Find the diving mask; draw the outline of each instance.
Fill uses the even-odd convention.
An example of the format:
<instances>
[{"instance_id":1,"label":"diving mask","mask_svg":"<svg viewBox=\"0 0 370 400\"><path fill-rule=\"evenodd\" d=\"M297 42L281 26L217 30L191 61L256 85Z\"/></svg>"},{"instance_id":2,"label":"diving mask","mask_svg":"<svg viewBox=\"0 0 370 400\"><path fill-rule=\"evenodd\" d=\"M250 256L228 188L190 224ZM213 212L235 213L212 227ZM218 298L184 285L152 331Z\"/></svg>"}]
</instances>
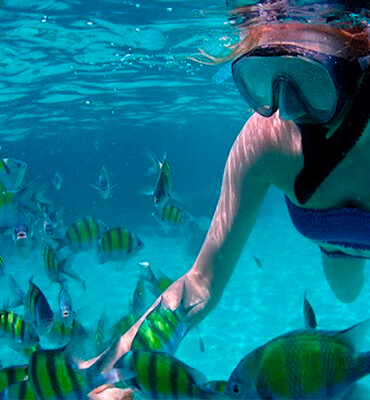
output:
<instances>
[{"instance_id":1,"label":"diving mask","mask_svg":"<svg viewBox=\"0 0 370 400\"><path fill-rule=\"evenodd\" d=\"M344 105L351 97L355 91L364 69L368 67L368 58L350 61L340 57L332 56L305 49L294 45L269 45L265 47L258 47L241 56L232 63L232 72L236 86L248 104L257 112L266 117L273 115L278 109L281 118L290 119L296 122L308 122L322 125L331 121L342 109Z\"/></svg>"}]
</instances>

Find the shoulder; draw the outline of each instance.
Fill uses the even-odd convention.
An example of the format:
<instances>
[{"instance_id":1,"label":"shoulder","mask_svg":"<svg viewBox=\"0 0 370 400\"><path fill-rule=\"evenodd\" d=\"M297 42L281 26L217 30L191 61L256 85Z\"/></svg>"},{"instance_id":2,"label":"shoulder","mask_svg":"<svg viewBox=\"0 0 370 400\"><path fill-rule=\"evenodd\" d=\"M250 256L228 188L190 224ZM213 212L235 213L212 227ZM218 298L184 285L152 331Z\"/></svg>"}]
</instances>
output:
<instances>
[{"instance_id":1,"label":"shoulder","mask_svg":"<svg viewBox=\"0 0 370 400\"><path fill-rule=\"evenodd\" d=\"M280 119L277 112L271 117L267 118L255 113L248 119L235 141L229 156L229 161L233 166L233 171L237 164L242 175L247 174L250 178L252 170L258 178L282 188L286 186L285 181L288 183L293 179L301 167L302 157L301 135L296 125L290 121L285 121ZM285 175L282 182L282 174L286 174Z\"/></svg>"},{"instance_id":2,"label":"shoulder","mask_svg":"<svg viewBox=\"0 0 370 400\"><path fill-rule=\"evenodd\" d=\"M235 143L240 142L253 144L255 151L266 152L280 153L296 155L302 153L301 142L301 135L296 125L291 121L285 121L279 118L278 112L268 118L262 116L256 113L254 113L247 121L241 131Z\"/></svg>"}]
</instances>

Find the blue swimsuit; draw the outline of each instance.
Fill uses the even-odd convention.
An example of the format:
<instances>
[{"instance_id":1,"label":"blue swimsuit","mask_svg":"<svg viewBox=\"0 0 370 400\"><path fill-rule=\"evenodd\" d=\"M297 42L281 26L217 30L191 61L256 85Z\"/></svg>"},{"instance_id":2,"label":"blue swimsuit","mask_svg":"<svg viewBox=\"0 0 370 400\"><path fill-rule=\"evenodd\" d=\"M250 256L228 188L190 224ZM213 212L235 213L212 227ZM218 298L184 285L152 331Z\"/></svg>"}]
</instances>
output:
<instances>
[{"instance_id":1,"label":"blue swimsuit","mask_svg":"<svg viewBox=\"0 0 370 400\"><path fill-rule=\"evenodd\" d=\"M354 208L342 208L327 210L306 209L298 206L291 202L287 196L285 196L286 202L291 219L296 229L303 235L309 239L341 247L345 250L346 249L365 250L370 251L370 213ZM329 252L321 248L324 253L331 257L345 257L370 258L362 256L353 256L341 251Z\"/></svg>"}]
</instances>

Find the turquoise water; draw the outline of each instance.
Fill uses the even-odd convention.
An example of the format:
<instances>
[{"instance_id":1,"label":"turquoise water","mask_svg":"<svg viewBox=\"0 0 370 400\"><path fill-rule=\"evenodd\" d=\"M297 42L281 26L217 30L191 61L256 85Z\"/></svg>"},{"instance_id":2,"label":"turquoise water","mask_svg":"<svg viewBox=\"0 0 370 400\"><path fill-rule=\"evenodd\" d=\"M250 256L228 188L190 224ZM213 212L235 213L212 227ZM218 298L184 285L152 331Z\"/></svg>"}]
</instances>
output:
<instances>
[{"instance_id":1,"label":"turquoise water","mask_svg":"<svg viewBox=\"0 0 370 400\"><path fill-rule=\"evenodd\" d=\"M28 163L26 182L37 178L48 184L47 195L61 214L66 226L79 217L92 216L102 219L108 226L126 226L140 237L146 246L118 272L116 263L98 264L94 253L85 253L77 256L72 268L87 282L87 291L83 291L80 284L70 281L69 287L76 310L82 309L81 321L92 332L105 307L111 324L128 311L128 297L132 296L139 273L137 263L145 260L174 279L187 271L195 260L205 232L199 231L190 236L180 233L166 234L152 218L153 206L150 198L141 194L154 180L146 174L150 164L145 149L149 149L161 158L166 152L172 168L175 190L182 199L183 206L192 216L211 218L217 202L224 165L233 141L250 113L229 79L218 86L211 80L218 67L202 65L189 59L199 56L199 47L215 56L226 53L225 44L232 43L237 36L223 2L161 1L35 1L7 0L1 5L0 94L0 157L14 157ZM200 352L197 333L191 331L179 348L177 357L206 374L209 379L227 379L239 360L256 347L284 332L303 327L302 307L304 290L316 312L319 325L324 328L343 329L369 316L369 284L367 275L363 291L355 303L346 306L335 299L324 278L318 248L297 233L290 222L281 192L270 189L254 229L219 305L200 326L206 353ZM11 272L23 289L27 290L29 277L33 276L56 312L59 287L49 283L43 268L44 242L39 243L26 259L19 257L10 236L1 236L0 251L4 258L6 271ZM103 163L110 169L111 183L117 185L108 200L103 200L92 186ZM21 355L3 345L0 357L3 366L26 362ZM7 278L0 281L0 303L10 295ZM63 176L62 190L56 191L50 182L56 171ZM257 267L253 256L260 257L262 268Z\"/></svg>"}]
</instances>

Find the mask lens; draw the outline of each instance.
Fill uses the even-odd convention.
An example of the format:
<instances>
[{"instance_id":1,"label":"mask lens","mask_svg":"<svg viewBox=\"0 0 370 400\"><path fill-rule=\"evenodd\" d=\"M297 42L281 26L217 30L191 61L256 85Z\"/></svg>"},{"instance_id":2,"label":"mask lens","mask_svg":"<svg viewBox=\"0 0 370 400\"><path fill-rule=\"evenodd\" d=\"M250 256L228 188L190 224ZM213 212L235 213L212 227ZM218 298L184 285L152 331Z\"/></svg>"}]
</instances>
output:
<instances>
[{"instance_id":1,"label":"mask lens","mask_svg":"<svg viewBox=\"0 0 370 400\"><path fill-rule=\"evenodd\" d=\"M279 108L283 94L275 89L280 87L279 81L290 82L290 89L283 90L295 91L295 99L299 99L306 113L315 121L322 123L329 121L335 114L337 107L337 89L329 72L325 66L314 60L300 56L251 56L247 54L234 62L232 66L233 74L236 85L243 97L252 108L263 116L270 116Z\"/></svg>"}]
</instances>

